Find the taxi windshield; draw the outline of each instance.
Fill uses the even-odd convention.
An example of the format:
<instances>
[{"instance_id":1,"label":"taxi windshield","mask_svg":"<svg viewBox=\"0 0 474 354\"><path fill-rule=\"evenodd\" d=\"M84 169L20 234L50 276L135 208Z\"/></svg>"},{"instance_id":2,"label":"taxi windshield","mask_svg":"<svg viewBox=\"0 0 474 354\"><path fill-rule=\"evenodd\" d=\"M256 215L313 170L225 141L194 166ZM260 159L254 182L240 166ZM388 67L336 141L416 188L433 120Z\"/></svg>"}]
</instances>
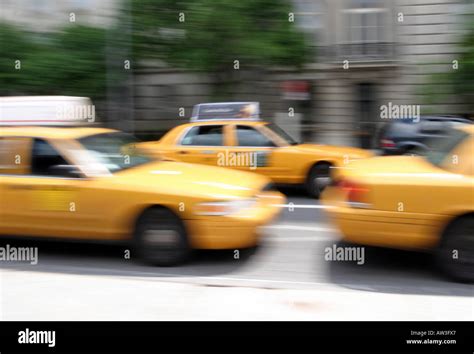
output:
<instances>
[{"instance_id":1,"label":"taxi windshield","mask_svg":"<svg viewBox=\"0 0 474 354\"><path fill-rule=\"evenodd\" d=\"M276 134L283 139L290 145L296 145L299 143L294 139L287 133L284 130L274 123L270 123L266 125L266 127L273 131Z\"/></svg>"},{"instance_id":2,"label":"taxi windshield","mask_svg":"<svg viewBox=\"0 0 474 354\"><path fill-rule=\"evenodd\" d=\"M111 173L130 168L150 162L151 158L141 154L135 149L135 144L140 142L134 136L124 133L118 132L93 135L78 140L79 142L101 162Z\"/></svg>"},{"instance_id":3,"label":"taxi windshield","mask_svg":"<svg viewBox=\"0 0 474 354\"><path fill-rule=\"evenodd\" d=\"M449 129L446 134L442 139L436 138L428 142L427 144L430 150L426 153L425 158L434 165L439 167L442 163L453 150L463 141L467 138L469 134L461 130L455 129Z\"/></svg>"}]
</instances>

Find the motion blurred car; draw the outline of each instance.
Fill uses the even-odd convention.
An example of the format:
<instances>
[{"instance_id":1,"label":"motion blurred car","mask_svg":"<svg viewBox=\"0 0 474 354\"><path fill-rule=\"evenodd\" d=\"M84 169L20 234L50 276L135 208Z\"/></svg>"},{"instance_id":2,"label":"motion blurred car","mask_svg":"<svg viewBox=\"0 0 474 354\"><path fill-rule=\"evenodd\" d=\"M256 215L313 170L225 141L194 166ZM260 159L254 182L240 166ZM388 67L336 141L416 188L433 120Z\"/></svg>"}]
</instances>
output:
<instances>
[{"instance_id":1,"label":"motion blurred car","mask_svg":"<svg viewBox=\"0 0 474 354\"><path fill-rule=\"evenodd\" d=\"M463 280L474 281L474 125L465 125L456 129L452 128L446 132L446 137L438 142L425 156L382 156L352 163L343 171L339 180L324 192L323 199L328 208L329 214L341 231L344 240L359 244L413 250L432 250L435 254L439 264L448 275Z\"/></svg>"},{"instance_id":2,"label":"motion blurred car","mask_svg":"<svg viewBox=\"0 0 474 354\"><path fill-rule=\"evenodd\" d=\"M233 103L211 103L196 105L190 123L180 125L171 130L158 141L142 143L139 147L149 154L154 154L181 161L246 170L250 168L270 178L277 184L288 185L303 185L310 196L318 197L323 189L329 184L336 173L333 168L342 167L351 160L370 157L373 153L357 148L331 146L316 144L299 144L275 124L260 120L259 115L258 102L235 102ZM232 163L238 160L243 161L246 156L250 156L251 163Z\"/></svg>"},{"instance_id":3,"label":"motion blurred car","mask_svg":"<svg viewBox=\"0 0 474 354\"><path fill-rule=\"evenodd\" d=\"M238 249L254 246L258 241L258 227L267 223L278 215L278 204L285 203L282 195L269 189L270 179L250 172L238 172L214 167L155 160L132 149L136 141L132 136L115 130L93 127L12 127L0 126L0 235L46 237L65 239L131 241L138 255L147 262L159 265L172 265L184 261L192 249Z\"/></svg>"},{"instance_id":4,"label":"motion blurred car","mask_svg":"<svg viewBox=\"0 0 474 354\"><path fill-rule=\"evenodd\" d=\"M379 147L384 155L422 154L429 150L428 142L435 144L438 138L444 138L447 131L451 128L459 125L472 124L471 120L456 116L421 116L420 119L403 119L391 121L385 124L381 129L379 133Z\"/></svg>"}]
</instances>

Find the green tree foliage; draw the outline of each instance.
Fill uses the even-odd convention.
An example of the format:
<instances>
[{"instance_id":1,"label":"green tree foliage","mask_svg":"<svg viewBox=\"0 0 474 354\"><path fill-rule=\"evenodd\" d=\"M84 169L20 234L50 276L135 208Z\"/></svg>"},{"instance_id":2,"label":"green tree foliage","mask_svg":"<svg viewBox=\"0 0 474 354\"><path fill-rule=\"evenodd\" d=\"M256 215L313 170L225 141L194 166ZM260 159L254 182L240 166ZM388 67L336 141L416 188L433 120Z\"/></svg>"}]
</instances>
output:
<instances>
[{"instance_id":1,"label":"green tree foliage","mask_svg":"<svg viewBox=\"0 0 474 354\"><path fill-rule=\"evenodd\" d=\"M429 79L428 85L424 91L426 98L426 103L433 104L440 101L444 98L450 96L457 97L459 101L467 104L469 112L454 112L457 113L463 113L474 117L474 25L474 14L466 14L467 18L467 30L460 44L461 52L460 56L454 59L449 65L450 70L445 72L432 75Z\"/></svg>"},{"instance_id":2,"label":"green tree foliage","mask_svg":"<svg viewBox=\"0 0 474 354\"><path fill-rule=\"evenodd\" d=\"M474 114L474 14L471 14L469 18L469 25L468 32L465 36L461 45L463 49L463 53L460 58L458 71L453 74L453 79L457 84L454 88L456 94L464 96L467 101L471 103L471 114Z\"/></svg>"},{"instance_id":3,"label":"green tree foliage","mask_svg":"<svg viewBox=\"0 0 474 354\"><path fill-rule=\"evenodd\" d=\"M235 60L239 61L240 70L246 70L274 66L299 67L310 59L304 36L288 18L292 10L289 2L285 0L185 0L181 1L167 0L131 0L131 18L133 30L133 51L136 58L161 59L170 65L188 69L215 73L219 75L220 80L227 81L233 78Z\"/></svg>"},{"instance_id":4,"label":"green tree foliage","mask_svg":"<svg viewBox=\"0 0 474 354\"><path fill-rule=\"evenodd\" d=\"M69 26L64 30L51 35L34 39L27 33L20 31L9 25L0 25L0 44L2 52L0 59L0 89L2 94L24 94L88 96L99 99L105 95L106 85L106 70L105 53L106 35L105 30L86 26ZM15 60L21 60L21 69L15 67Z\"/></svg>"},{"instance_id":5,"label":"green tree foliage","mask_svg":"<svg viewBox=\"0 0 474 354\"><path fill-rule=\"evenodd\" d=\"M20 77L21 70L15 69L15 66L21 65L25 59L31 57L33 53L37 52L38 48L30 38L24 33L11 26L0 23L0 93L4 94L21 90Z\"/></svg>"},{"instance_id":6,"label":"green tree foliage","mask_svg":"<svg viewBox=\"0 0 474 354\"><path fill-rule=\"evenodd\" d=\"M114 28L108 30L85 26L71 25L61 31L50 34L36 35L5 24L0 24L0 95L20 94L83 95L98 99L105 96L108 85L119 84L120 74L124 79L123 60L129 58L133 64L142 59L159 59L173 67L215 73L218 83L230 83L236 79L235 60L242 71L260 69L273 66L298 67L310 59L304 36L288 18L292 9L288 0L125 0L123 11ZM15 68L15 60L21 60L21 69ZM218 92L226 85L217 87Z\"/></svg>"}]
</instances>

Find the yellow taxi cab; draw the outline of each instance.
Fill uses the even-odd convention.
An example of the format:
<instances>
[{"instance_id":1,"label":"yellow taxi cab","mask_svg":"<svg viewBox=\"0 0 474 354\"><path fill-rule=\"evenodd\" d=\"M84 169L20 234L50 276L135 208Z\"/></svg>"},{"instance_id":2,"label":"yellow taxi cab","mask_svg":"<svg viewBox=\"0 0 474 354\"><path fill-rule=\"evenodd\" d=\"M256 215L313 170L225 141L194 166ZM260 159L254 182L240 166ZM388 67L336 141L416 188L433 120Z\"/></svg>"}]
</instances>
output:
<instances>
[{"instance_id":1,"label":"yellow taxi cab","mask_svg":"<svg viewBox=\"0 0 474 354\"><path fill-rule=\"evenodd\" d=\"M437 142L425 156L405 156L379 157L351 163L344 169L335 185L326 189L322 197L331 218L341 231L344 240L359 244L413 250L431 250L435 253L438 263L447 274L462 280L474 280L474 126L468 125L449 130L443 140Z\"/></svg>"},{"instance_id":2,"label":"yellow taxi cab","mask_svg":"<svg viewBox=\"0 0 474 354\"><path fill-rule=\"evenodd\" d=\"M238 172L221 168L153 159L134 150L135 138L122 132L110 129L94 127L6 126L0 123L0 235L92 240L131 241L139 256L146 261L159 265L171 265L185 260L191 249L239 249L253 246L259 242L259 227L271 221L279 212L279 204L286 202L281 194L270 189L270 179L248 172Z\"/></svg>"},{"instance_id":3,"label":"yellow taxi cab","mask_svg":"<svg viewBox=\"0 0 474 354\"><path fill-rule=\"evenodd\" d=\"M373 153L357 148L331 146L315 144L299 144L275 124L260 120L258 102L234 102L232 103L208 103L195 106L191 122L173 128L158 141L142 143L139 147L151 154L161 155L174 160L225 167L241 170L251 170L269 177L275 184L304 185L309 195L317 197L335 174L336 169L355 159L370 157Z\"/></svg>"}]
</instances>

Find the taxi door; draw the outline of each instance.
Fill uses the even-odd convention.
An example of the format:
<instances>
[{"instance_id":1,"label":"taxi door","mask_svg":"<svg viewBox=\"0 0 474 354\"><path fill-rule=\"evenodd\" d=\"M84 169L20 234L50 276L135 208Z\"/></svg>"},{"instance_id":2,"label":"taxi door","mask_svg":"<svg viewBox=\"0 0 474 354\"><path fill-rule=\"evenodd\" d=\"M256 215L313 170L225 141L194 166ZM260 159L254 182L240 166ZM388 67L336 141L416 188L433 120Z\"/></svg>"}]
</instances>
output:
<instances>
[{"instance_id":1,"label":"taxi door","mask_svg":"<svg viewBox=\"0 0 474 354\"><path fill-rule=\"evenodd\" d=\"M93 231L97 229L100 224L101 214L97 212L96 207L88 202L84 192L87 188L88 181L75 171L75 167L46 139L34 139L25 140L26 146L30 146L27 153L24 149L9 151L11 156L24 156L29 166L22 174L6 174L2 176L2 200L4 221L2 233L8 233L31 236L70 237L95 237Z\"/></svg>"},{"instance_id":2,"label":"taxi door","mask_svg":"<svg viewBox=\"0 0 474 354\"><path fill-rule=\"evenodd\" d=\"M232 142L226 157L226 163L227 167L234 168L240 170L255 172L260 173L274 179L281 173L278 166L274 163L275 151L278 147L276 143L268 136L266 135L256 126L242 124L242 125L237 124L229 126L232 130Z\"/></svg>"},{"instance_id":3,"label":"taxi door","mask_svg":"<svg viewBox=\"0 0 474 354\"><path fill-rule=\"evenodd\" d=\"M229 128L227 125L217 124L209 125L196 125L185 131L177 143L175 151L173 156L176 160L190 163L194 163L217 166L218 164L218 157L228 144Z\"/></svg>"}]
</instances>

